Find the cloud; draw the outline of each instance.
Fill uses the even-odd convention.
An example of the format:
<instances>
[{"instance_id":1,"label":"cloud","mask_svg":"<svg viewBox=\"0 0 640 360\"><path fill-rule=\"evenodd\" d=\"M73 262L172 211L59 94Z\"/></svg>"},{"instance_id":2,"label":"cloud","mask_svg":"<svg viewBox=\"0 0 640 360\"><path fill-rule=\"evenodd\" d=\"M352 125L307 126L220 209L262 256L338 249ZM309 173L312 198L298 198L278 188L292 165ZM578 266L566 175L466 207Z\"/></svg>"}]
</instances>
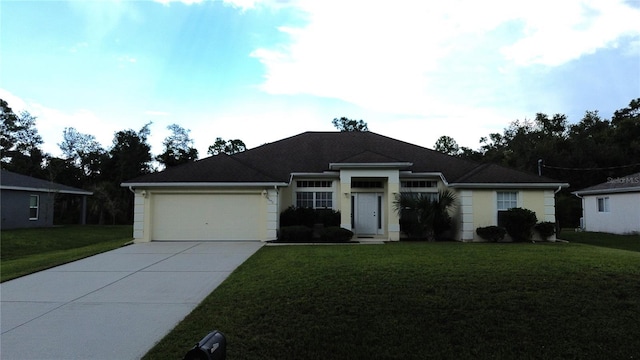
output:
<instances>
[{"instance_id":1,"label":"cloud","mask_svg":"<svg viewBox=\"0 0 640 360\"><path fill-rule=\"evenodd\" d=\"M549 66L557 66L595 52L600 49L618 46L621 38L629 37L637 39L640 34L640 9L631 7L622 2L607 0L603 1L571 1L554 2L553 11L540 11L549 10L549 6L540 7L528 5L523 6L522 12L519 17L524 25L524 36L513 44L503 47L502 52L507 59L521 65L539 64Z\"/></svg>"},{"instance_id":2,"label":"cloud","mask_svg":"<svg viewBox=\"0 0 640 360\"><path fill-rule=\"evenodd\" d=\"M104 146L108 146L111 142L117 126L109 122L105 121L93 112L85 109L77 109L71 112L65 111L47 106L29 99L23 99L15 95L4 89L0 89L0 97L6 101L15 113L19 113L25 111L36 117L36 128L38 132L42 137L44 143L42 147L43 151L54 156L60 156L61 152L57 144L62 141L63 130L68 127L72 127L82 133L94 135L98 141Z\"/></svg>"},{"instance_id":3,"label":"cloud","mask_svg":"<svg viewBox=\"0 0 640 360\"><path fill-rule=\"evenodd\" d=\"M162 111L160 111L148 110L144 112L145 115L156 116L169 116L170 114L170 113Z\"/></svg>"},{"instance_id":4,"label":"cloud","mask_svg":"<svg viewBox=\"0 0 640 360\"><path fill-rule=\"evenodd\" d=\"M422 2L414 1L368 2L364 8L360 2L326 2L300 0L291 4L304 12L307 22L302 26L281 26L278 30L289 37L288 42L257 48L250 54L264 65L266 71L260 88L268 94L303 94L343 100L370 109L382 112L433 117L453 112L453 116L474 112L482 101L473 97L497 97L491 90L501 83L505 93L520 71L532 65L557 66L604 48L616 46L622 38L639 35L636 18L640 18L638 10L616 1L543 1L533 2L493 1L472 1ZM476 106L467 108L459 103ZM513 104L506 104L505 111Z\"/></svg>"},{"instance_id":5,"label":"cloud","mask_svg":"<svg viewBox=\"0 0 640 360\"><path fill-rule=\"evenodd\" d=\"M196 4L201 3L204 1L202 0L152 0L154 1L168 6L171 3L182 3L188 5Z\"/></svg>"}]
</instances>

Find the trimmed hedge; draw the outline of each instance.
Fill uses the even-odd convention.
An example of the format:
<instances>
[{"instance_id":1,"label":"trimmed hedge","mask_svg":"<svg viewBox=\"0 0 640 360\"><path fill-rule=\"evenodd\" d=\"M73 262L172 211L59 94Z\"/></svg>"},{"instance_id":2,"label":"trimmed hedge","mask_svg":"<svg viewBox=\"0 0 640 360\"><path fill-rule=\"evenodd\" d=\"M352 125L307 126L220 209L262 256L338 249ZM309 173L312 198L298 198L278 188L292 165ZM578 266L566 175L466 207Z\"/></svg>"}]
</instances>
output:
<instances>
[{"instance_id":1,"label":"trimmed hedge","mask_svg":"<svg viewBox=\"0 0 640 360\"><path fill-rule=\"evenodd\" d=\"M485 240L492 242L497 242L503 240L507 232L505 228L497 226L488 226L486 227L480 227L476 229L476 234Z\"/></svg>"},{"instance_id":2,"label":"trimmed hedge","mask_svg":"<svg viewBox=\"0 0 640 360\"><path fill-rule=\"evenodd\" d=\"M532 238L532 231L537 222L537 218L534 212L528 209L520 208L513 208L504 212L503 216L505 229L514 242L530 241Z\"/></svg>"},{"instance_id":3,"label":"trimmed hedge","mask_svg":"<svg viewBox=\"0 0 640 360\"><path fill-rule=\"evenodd\" d=\"M347 242L351 240L354 234L352 231L342 228L338 226L330 226L332 227L327 227L319 230L320 241L325 242Z\"/></svg>"},{"instance_id":4,"label":"trimmed hedge","mask_svg":"<svg viewBox=\"0 0 640 360\"><path fill-rule=\"evenodd\" d=\"M313 239L313 232L311 228L304 226L300 225L291 226L281 227L278 236L278 241L285 242L311 242Z\"/></svg>"},{"instance_id":5,"label":"trimmed hedge","mask_svg":"<svg viewBox=\"0 0 640 360\"><path fill-rule=\"evenodd\" d=\"M284 210L280 215L280 227L297 226L305 226L311 228L313 228L315 224L322 224L326 227L339 226L341 221L340 212L332 209L315 209L291 206Z\"/></svg>"},{"instance_id":6,"label":"trimmed hedge","mask_svg":"<svg viewBox=\"0 0 640 360\"><path fill-rule=\"evenodd\" d=\"M278 242L297 243L328 242L346 242L350 241L354 234L352 231L336 226L320 228L315 231L310 227L300 225L281 227L279 233Z\"/></svg>"},{"instance_id":7,"label":"trimmed hedge","mask_svg":"<svg viewBox=\"0 0 640 360\"><path fill-rule=\"evenodd\" d=\"M556 233L556 224L552 222L540 222L534 226L536 232L540 235L542 239L547 240Z\"/></svg>"}]
</instances>

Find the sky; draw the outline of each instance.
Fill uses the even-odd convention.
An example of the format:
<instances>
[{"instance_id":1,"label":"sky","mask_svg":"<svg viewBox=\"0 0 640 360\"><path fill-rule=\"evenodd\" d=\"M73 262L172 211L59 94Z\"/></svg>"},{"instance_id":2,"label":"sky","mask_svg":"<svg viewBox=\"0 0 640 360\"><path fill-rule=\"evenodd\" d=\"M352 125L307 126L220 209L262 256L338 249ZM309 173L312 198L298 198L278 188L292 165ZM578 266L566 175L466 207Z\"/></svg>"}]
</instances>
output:
<instances>
[{"instance_id":1,"label":"sky","mask_svg":"<svg viewBox=\"0 0 640 360\"><path fill-rule=\"evenodd\" d=\"M0 95L16 113L25 110L37 117L36 126L44 141L43 151L59 157L63 130L69 127L93 136L108 149L117 130L140 129L150 121L152 154L162 153L162 140L170 134L167 126L175 123L188 130L202 159L216 138L242 139L249 149L307 131L336 131L330 120L342 117L365 121L373 132L430 148L442 134L453 137L459 145L478 150L480 138L508 127L513 120L535 119L536 113L567 114L570 123L580 122L586 110L598 110L603 118L610 118L615 110L626 107L632 99L640 97L640 0L565 0L561 1L465 0L324 1L310 0L120 0L1 0L0 5Z\"/></svg>"}]
</instances>

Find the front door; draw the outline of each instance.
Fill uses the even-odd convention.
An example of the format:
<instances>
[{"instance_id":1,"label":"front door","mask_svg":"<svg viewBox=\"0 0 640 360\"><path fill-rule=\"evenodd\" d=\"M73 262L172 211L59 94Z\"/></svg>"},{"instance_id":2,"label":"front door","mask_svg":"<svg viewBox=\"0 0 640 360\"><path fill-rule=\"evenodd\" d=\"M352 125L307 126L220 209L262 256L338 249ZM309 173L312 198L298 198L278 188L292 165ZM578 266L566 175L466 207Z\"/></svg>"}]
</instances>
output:
<instances>
[{"instance_id":1,"label":"front door","mask_svg":"<svg viewBox=\"0 0 640 360\"><path fill-rule=\"evenodd\" d=\"M355 199L356 204L355 211L355 231L357 235L373 235L377 234L378 226L378 207L378 194L374 193L358 193Z\"/></svg>"}]
</instances>

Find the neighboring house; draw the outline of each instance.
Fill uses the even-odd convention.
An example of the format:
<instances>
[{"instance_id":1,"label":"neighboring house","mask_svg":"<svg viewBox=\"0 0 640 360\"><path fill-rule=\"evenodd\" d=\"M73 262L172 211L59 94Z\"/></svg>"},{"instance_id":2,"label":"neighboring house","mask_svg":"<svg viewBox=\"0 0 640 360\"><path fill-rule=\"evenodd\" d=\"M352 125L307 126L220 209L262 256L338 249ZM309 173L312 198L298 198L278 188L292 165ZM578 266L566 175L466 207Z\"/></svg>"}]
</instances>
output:
<instances>
[{"instance_id":1,"label":"neighboring house","mask_svg":"<svg viewBox=\"0 0 640 360\"><path fill-rule=\"evenodd\" d=\"M574 194L582 199L582 204L583 216L581 225L582 229L588 231L614 233L619 234L636 233L640 233L640 172L623 177L617 178L612 178L603 183L573 192Z\"/></svg>"},{"instance_id":2,"label":"neighboring house","mask_svg":"<svg viewBox=\"0 0 640 360\"><path fill-rule=\"evenodd\" d=\"M1 228L5 229L39 227L48 227L53 226L54 212L54 199L56 194L71 194L83 196L85 200L87 195L92 195L92 193L84 190L3 170L0 171L1 208ZM85 208L81 214L85 214ZM87 204L84 200L82 204Z\"/></svg>"},{"instance_id":3,"label":"neighboring house","mask_svg":"<svg viewBox=\"0 0 640 360\"><path fill-rule=\"evenodd\" d=\"M123 185L135 193L134 238L139 242L159 240L272 240L277 238L280 212L291 206L335 209L341 211L341 227L355 231L356 236L377 238L394 241L401 237L398 213L394 208L394 201L400 192L429 193L435 194L442 189L451 189L457 196L457 206L452 214L456 222L455 239L463 241L480 241L474 230L478 227L497 224L498 212L513 207L523 207L535 211L539 221L555 221L554 193L568 185L551 179L495 165L478 163L446 155L439 152L370 132L307 132L232 155L222 154L127 181Z\"/></svg>"}]
</instances>

